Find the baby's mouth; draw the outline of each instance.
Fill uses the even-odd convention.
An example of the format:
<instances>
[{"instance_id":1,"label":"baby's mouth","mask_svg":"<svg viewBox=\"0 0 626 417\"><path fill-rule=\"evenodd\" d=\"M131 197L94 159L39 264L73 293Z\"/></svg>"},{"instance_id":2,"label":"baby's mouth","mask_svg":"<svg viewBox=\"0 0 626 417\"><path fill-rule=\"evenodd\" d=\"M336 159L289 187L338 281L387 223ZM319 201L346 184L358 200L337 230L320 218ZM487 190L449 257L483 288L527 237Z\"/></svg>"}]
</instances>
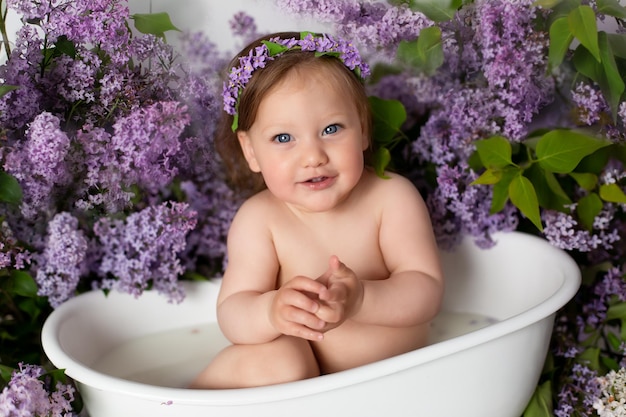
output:
<instances>
[{"instance_id":1,"label":"baby's mouth","mask_svg":"<svg viewBox=\"0 0 626 417\"><path fill-rule=\"evenodd\" d=\"M323 181L329 178L325 176L322 176L318 177L312 178L306 181L306 182L311 183L318 183Z\"/></svg>"}]
</instances>

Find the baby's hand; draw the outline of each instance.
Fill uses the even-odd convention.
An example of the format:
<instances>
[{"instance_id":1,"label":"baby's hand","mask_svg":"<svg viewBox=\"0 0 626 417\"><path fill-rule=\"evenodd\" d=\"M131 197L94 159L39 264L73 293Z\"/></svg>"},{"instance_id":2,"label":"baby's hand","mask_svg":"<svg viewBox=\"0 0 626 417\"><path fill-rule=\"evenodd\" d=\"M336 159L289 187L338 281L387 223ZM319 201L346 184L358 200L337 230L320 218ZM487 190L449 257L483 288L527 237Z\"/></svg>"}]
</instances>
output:
<instances>
[{"instance_id":1,"label":"baby's hand","mask_svg":"<svg viewBox=\"0 0 626 417\"><path fill-rule=\"evenodd\" d=\"M270 308L269 317L271 323L276 330L282 334L299 337L305 339L315 341L323 339L323 330L326 324L321 318L315 315L320 310L319 293L328 291L323 283L304 276L296 276L278 289L275 294Z\"/></svg>"},{"instance_id":2,"label":"baby's hand","mask_svg":"<svg viewBox=\"0 0 626 417\"><path fill-rule=\"evenodd\" d=\"M341 325L344 321L353 316L360 310L363 300L363 286L361 281L357 278L356 274L338 259L338 257L333 255L330 259L329 264L329 268L317 281L322 283L326 286L327 290L319 292L319 299L321 304L316 314L317 317L327 323L323 330L325 332Z\"/></svg>"}]
</instances>

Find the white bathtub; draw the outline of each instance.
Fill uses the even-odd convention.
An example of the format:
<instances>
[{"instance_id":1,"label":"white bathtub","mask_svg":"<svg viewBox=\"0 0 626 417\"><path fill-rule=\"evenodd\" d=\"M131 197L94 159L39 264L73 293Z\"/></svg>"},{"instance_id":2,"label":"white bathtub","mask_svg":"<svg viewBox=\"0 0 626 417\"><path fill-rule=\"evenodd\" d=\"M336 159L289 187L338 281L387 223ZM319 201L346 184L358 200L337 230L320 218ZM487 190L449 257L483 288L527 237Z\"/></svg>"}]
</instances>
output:
<instances>
[{"instance_id":1,"label":"white bathtub","mask_svg":"<svg viewBox=\"0 0 626 417\"><path fill-rule=\"evenodd\" d=\"M86 293L68 301L52 313L43 327L43 347L50 360L76 381L91 417L303 416L409 416L520 417L537 384L549 343L555 312L572 298L580 285L580 270L568 255L538 238L519 233L497 234L498 243L494 249L480 250L467 240L453 253L443 253L447 282L444 311L471 312L495 318L497 322L479 330L438 342L418 350L351 370L297 382L266 387L215 391L172 388L185 385L173 375L170 387L138 382L120 378L128 364L113 365L107 373L94 370L111 351L137 337L175 329L201 328L215 319L215 304L219 282L189 285L187 299L180 305L170 305L157 294L146 294L137 300L130 296L114 293L106 297L100 292ZM171 355L152 355L153 349L146 349L128 363L137 368L156 360L162 366L177 366ZM181 377L189 381L205 364L199 364ZM225 342L218 336L214 345L207 353L219 349ZM185 344L175 348L181 351L192 348ZM176 344L176 338L167 342Z\"/></svg>"}]
</instances>

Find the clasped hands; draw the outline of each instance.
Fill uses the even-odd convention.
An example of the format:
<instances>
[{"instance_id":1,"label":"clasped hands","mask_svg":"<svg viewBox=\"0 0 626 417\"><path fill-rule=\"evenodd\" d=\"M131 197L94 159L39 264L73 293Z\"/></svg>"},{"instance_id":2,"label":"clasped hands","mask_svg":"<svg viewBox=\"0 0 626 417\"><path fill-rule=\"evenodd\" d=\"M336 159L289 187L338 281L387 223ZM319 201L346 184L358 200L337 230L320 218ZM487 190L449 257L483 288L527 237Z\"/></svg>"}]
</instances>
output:
<instances>
[{"instance_id":1,"label":"clasped hands","mask_svg":"<svg viewBox=\"0 0 626 417\"><path fill-rule=\"evenodd\" d=\"M293 278L276 291L270 307L270 321L274 328L282 334L294 336L313 341L323 340L325 333L339 326L359 311L363 302L363 285L354 272L333 255L330 259L327 271L316 279L303 276L297 276Z\"/></svg>"}]
</instances>

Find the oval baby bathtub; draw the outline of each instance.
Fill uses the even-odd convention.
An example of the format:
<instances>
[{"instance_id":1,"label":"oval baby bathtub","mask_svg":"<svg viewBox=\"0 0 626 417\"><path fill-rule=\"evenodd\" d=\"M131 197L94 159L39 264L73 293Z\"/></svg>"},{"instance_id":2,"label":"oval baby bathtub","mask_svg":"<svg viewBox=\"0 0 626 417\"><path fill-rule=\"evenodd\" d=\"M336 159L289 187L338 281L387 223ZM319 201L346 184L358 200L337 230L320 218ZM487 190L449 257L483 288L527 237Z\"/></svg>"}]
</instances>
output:
<instances>
[{"instance_id":1,"label":"oval baby bathtub","mask_svg":"<svg viewBox=\"0 0 626 417\"><path fill-rule=\"evenodd\" d=\"M43 328L43 347L50 360L76 381L91 417L242 416L413 416L520 417L536 386L548 348L555 312L572 298L580 285L580 274L577 266L567 254L549 245L545 240L516 232L496 235L498 243L493 249L481 250L467 239L454 252L442 254L447 280L446 291L442 314L489 318L487 327L444 335L424 348L354 369L297 382L264 387L230 390L191 390L183 388L226 342L215 324L215 304L220 281L188 284L186 301L178 305L169 304L159 294L147 293L138 299L125 294L94 292L86 293L69 300L50 315Z\"/></svg>"}]
</instances>

